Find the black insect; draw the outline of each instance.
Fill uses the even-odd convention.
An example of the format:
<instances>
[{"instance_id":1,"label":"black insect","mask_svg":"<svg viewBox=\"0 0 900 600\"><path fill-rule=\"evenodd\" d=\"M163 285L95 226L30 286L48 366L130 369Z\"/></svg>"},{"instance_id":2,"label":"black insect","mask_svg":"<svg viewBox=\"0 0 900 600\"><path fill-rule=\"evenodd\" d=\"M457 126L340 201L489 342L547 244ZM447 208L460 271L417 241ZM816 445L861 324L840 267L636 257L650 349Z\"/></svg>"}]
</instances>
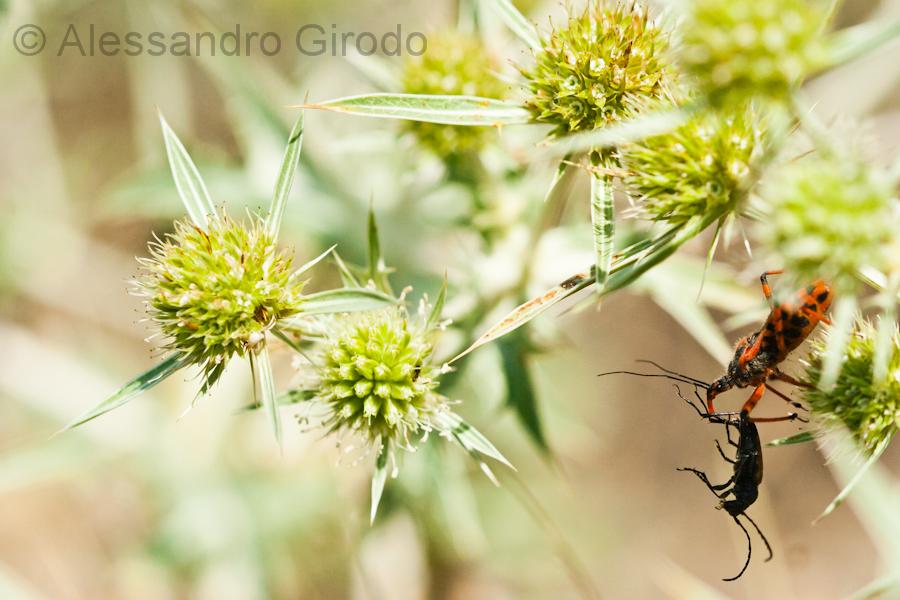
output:
<instances>
[{"instance_id":1,"label":"black insect","mask_svg":"<svg viewBox=\"0 0 900 600\"><path fill-rule=\"evenodd\" d=\"M761 443L756 425L750 418L748 411L741 411L737 422L712 415L701 413L709 421L725 424L728 443L736 448L735 458L731 459L725 454L717 439L716 446L722 458L733 465L733 475L727 482L717 485L712 484L705 473L695 468L685 467L677 470L692 472L721 500L717 508L724 509L744 532L748 543L747 557L742 568L735 576L722 579L726 581L733 581L741 577L749 565L752 553L752 543L749 533L739 518L742 515L754 528L766 546L768 553L767 562L773 557L771 546L765 536L746 511L758 499L758 491L763 475L763 460ZM737 442L732 439L732 427L737 431Z\"/></svg>"}]
</instances>

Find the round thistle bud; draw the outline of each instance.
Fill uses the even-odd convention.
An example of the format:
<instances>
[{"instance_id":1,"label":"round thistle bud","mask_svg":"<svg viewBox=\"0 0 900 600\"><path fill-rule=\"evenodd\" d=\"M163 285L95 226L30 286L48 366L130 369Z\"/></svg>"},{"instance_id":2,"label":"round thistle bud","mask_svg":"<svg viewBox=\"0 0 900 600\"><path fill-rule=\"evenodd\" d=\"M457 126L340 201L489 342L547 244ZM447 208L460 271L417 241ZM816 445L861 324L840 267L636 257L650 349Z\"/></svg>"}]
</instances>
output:
<instances>
[{"instance_id":1,"label":"round thistle bud","mask_svg":"<svg viewBox=\"0 0 900 600\"><path fill-rule=\"evenodd\" d=\"M689 5L688 13L681 29L683 36L680 52L680 60L686 72L693 76L700 92L713 106L722 106L754 96L782 99L810 72L823 62L824 52L819 34L825 19L824 4L803 0L693 0Z\"/></svg>"},{"instance_id":2,"label":"round thistle bud","mask_svg":"<svg viewBox=\"0 0 900 600\"><path fill-rule=\"evenodd\" d=\"M541 42L542 46L531 69L522 69L531 96L524 102L535 120L556 126L553 133L557 135L600 128L633 115L648 102L662 97L670 75L670 69L661 56L666 50L668 38L650 19L647 10L634 2L617 2L614 6L609 0L591 1L583 13L570 15L566 28L555 30Z\"/></svg>"},{"instance_id":3,"label":"round thistle bud","mask_svg":"<svg viewBox=\"0 0 900 600\"><path fill-rule=\"evenodd\" d=\"M763 191L771 217L757 227L759 237L781 256L785 270L801 282L823 277L845 291L855 288L855 276L860 266L883 267L885 247L892 241L897 222L892 210L893 186L888 176L851 160L815 157L789 165Z\"/></svg>"},{"instance_id":4,"label":"round thistle bud","mask_svg":"<svg viewBox=\"0 0 900 600\"><path fill-rule=\"evenodd\" d=\"M868 321L858 323L844 353L836 385L827 392L814 388L805 389L804 395L816 420L824 425L842 425L848 429L865 452L871 454L890 439L900 427L900 335L895 328L891 340L887 374L881 381L874 381L873 368L877 338L875 329ZM806 366L806 380L814 386L818 383L827 342L820 338L814 342Z\"/></svg>"},{"instance_id":5,"label":"round thistle bud","mask_svg":"<svg viewBox=\"0 0 900 600\"><path fill-rule=\"evenodd\" d=\"M439 370L429 363L432 350L429 331L409 319L404 308L392 308L366 314L348 315L339 318L324 347L317 396L328 405L330 415L326 423L332 430L343 429L355 432L374 444L410 446L410 435L426 433L432 429L432 417L446 408L446 400L436 392Z\"/></svg>"},{"instance_id":6,"label":"round thistle bud","mask_svg":"<svg viewBox=\"0 0 900 600\"><path fill-rule=\"evenodd\" d=\"M402 91L411 94L476 96L501 100L507 88L495 75L497 63L477 37L453 32L445 32L428 38L428 51L420 56L411 56L405 61L401 75ZM495 133L490 127L453 126L413 121L403 121L403 127L414 135L420 145L442 159L479 152Z\"/></svg>"},{"instance_id":7,"label":"round thistle bud","mask_svg":"<svg viewBox=\"0 0 900 600\"><path fill-rule=\"evenodd\" d=\"M187 361L204 368L205 382L202 391L206 391L220 376L228 359L235 354L242 355L263 345L266 331L282 318L296 313L303 283L291 275L291 258L278 250L262 219L254 218L246 225L224 217L210 220L206 232L188 221L175 221L175 231L150 245L150 258L139 259L145 273L136 281L139 293L146 297L148 315L166 338L166 348L184 355Z\"/></svg>"},{"instance_id":8,"label":"round thistle bud","mask_svg":"<svg viewBox=\"0 0 900 600\"><path fill-rule=\"evenodd\" d=\"M680 225L693 217L714 212L724 214L735 209L750 185L751 164L761 149L761 129L753 123L759 120L749 109L733 115L721 113L706 113L693 119L671 133L646 139L638 143L630 144L622 149L622 162L627 172L624 181L631 196L638 200L643 212L652 219Z\"/></svg>"}]
</instances>

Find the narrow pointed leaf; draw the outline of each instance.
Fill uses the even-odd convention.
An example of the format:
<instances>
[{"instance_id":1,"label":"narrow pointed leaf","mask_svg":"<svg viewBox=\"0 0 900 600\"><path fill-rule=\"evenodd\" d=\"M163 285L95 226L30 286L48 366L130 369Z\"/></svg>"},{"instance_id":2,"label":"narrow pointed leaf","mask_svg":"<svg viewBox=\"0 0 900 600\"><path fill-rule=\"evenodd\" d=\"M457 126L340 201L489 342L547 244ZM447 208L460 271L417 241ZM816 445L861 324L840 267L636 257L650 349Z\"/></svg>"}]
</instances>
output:
<instances>
[{"instance_id":1,"label":"narrow pointed leaf","mask_svg":"<svg viewBox=\"0 0 900 600\"><path fill-rule=\"evenodd\" d=\"M788 445L792 445L810 442L815 440L815 436L813 432L808 431L805 431L785 437L770 441L766 445L770 447L775 447Z\"/></svg>"},{"instance_id":2,"label":"narrow pointed leaf","mask_svg":"<svg viewBox=\"0 0 900 600\"><path fill-rule=\"evenodd\" d=\"M336 248L337 244L334 244L329 248L318 256L304 264L295 271L292 275L292 277L297 277L304 274L330 254Z\"/></svg>"},{"instance_id":3,"label":"narrow pointed leaf","mask_svg":"<svg viewBox=\"0 0 900 600\"><path fill-rule=\"evenodd\" d=\"M471 453L477 453L492 458L514 470L512 465L486 437L456 414L451 412L441 414L433 420L440 430L450 433L460 444L465 449Z\"/></svg>"},{"instance_id":4,"label":"narrow pointed leaf","mask_svg":"<svg viewBox=\"0 0 900 600\"><path fill-rule=\"evenodd\" d=\"M556 138L539 149L537 154L552 157L562 157L569 154L609 148L670 132L685 122L690 114L690 107L680 107L660 110L637 116L625 122L590 131L577 133Z\"/></svg>"},{"instance_id":5,"label":"narrow pointed leaf","mask_svg":"<svg viewBox=\"0 0 900 600\"><path fill-rule=\"evenodd\" d=\"M429 329L436 325L440 322L441 316L445 302L448 285L447 277L445 275L442 286L429 314L426 324L426 329Z\"/></svg>"},{"instance_id":6,"label":"narrow pointed leaf","mask_svg":"<svg viewBox=\"0 0 900 600\"><path fill-rule=\"evenodd\" d=\"M491 327L483 334L469 347L448 362L453 363L478 348L517 329L574 293L594 283L593 275L589 270L575 275L540 295L518 306L500 321Z\"/></svg>"},{"instance_id":7,"label":"narrow pointed leaf","mask_svg":"<svg viewBox=\"0 0 900 600\"><path fill-rule=\"evenodd\" d=\"M300 389L293 389L278 395L276 401L279 406L290 406L311 400L316 397L316 392L312 390ZM236 412L240 413L256 411L263 407L258 402L240 407Z\"/></svg>"},{"instance_id":8,"label":"narrow pointed leaf","mask_svg":"<svg viewBox=\"0 0 900 600\"><path fill-rule=\"evenodd\" d=\"M419 121L451 125L496 126L507 124L521 124L530 122L530 113L523 107L493 99L469 96L398 94L382 93L347 97L323 102L300 105L303 109L319 109L355 115L382 118Z\"/></svg>"},{"instance_id":9,"label":"narrow pointed leaf","mask_svg":"<svg viewBox=\"0 0 900 600\"><path fill-rule=\"evenodd\" d=\"M123 405L142 392L153 387L183 367L186 363L180 355L173 355L149 370L136 377L112 395L86 413L66 426L64 430L72 429Z\"/></svg>"},{"instance_id":10,"label":"narrow pointed leaf","mask_svg":"<svg viewBox=\"0 0 900 600\"><path fill-rule=\"evenodd\" d=\"M499 13L505 24L516 36L533 50L541 50L541 45L540 38L535 27L513 4L510 0L488 0L492 7Z\"/></svg>"},{"instance_id":11,"label":"narrow pointed leaf","mask_svg":"<svg viewBox=\"0 0 900 600\"><path fill-rule=\"evenodd\" d=\"M601 291L604 287L609 276L614 250L615 223L614 218L614 198L611 178L607 175L593 174L591 178L591 212L595 258L595 279Z\"/></svg>"},{"instance_id":12,"label":"narrow pointed leaf","mask_svg":"<svg viewBox=\"0 0 900 600\"><path fill-rule=\"evenodd\" d=\"M828 68L843 64L859 58L900 37L900 19L896 19L885 24L880 20L874 20L841 30L832 34L830 38L830 54Z\"/></svg>"},{"instance_id":13,"label":"narrow pointed leaf","mask_svg":"<svg viewBox=\"0 0 900 600\"><path fill-rule=\"evenodd\" d=\"M302 145L304 113L302 110L290 133L288 143L276 182L274 194L267 221L267 228L272 239L277 239L286 204L293 184L300 158Z\"/></svg>"},{"instance_id":14,"label":"narrow pointed leaf","mask_svg":"<svg viewBox=\"0 0 900 600\"><path fill-rule=\"evenodd\" d=\"M556 170L552 181L545 195L540 217L535 234L539 235L559 225L562 219L567 202L570 196L578 169L574 168L569 162L568 156L561 161Z\"/></svg>"},{"instance_id":15,"label":"narrow pointed leaf","mask_svg":"<svg viewBox=\"0 0 900 600\"><path fill-rule=\"evenodd\" d=\"M342 282L346 288L347 287L356 288L363 287L359 280L349 267L335 250L333 254L334 259L339 271Z\"/></svg>"},{"instance_id":16,"label":"narrow pointed leaf","mask_svg":"<svg viewBox=\"0 0 900 600\"><path fill-rule=\"evenodd\" d=\"M387 293L391 293L391 288L387 273L388 270L385 264L381 247L378 227L374 212L371 205L368 216L368 279L375 283L376 287L383 292Z\"/></svg>"},{"instance_id":17,"label":"narrow pointed leaf","mask_svg":"<svg viewBox=\"0 0 900 600\"><path fill-rule=\"evenodd\" d=\"M192 221L200 228L206 230L209 215L216 218L217 214L205 184L200 175L198 170L181 142L166 121L160 112L159 117L163 134L169 165L180 197Z\"/></svg>"},{"instance_id":18,"label":"narrow pointed leaf","mask_svg":"<svg viewBox=\"0 0 900 600\"><path fill-rule=\"evenodd\" d=\"M828 516L845 501L853 489L880 458L886 449L892 439L888 437L875 449L870 457L861 465L853 476L849 480L841 491L813 522L813 524Z\"/></svg>"},{"instance_id":19,"label":"narrow pointed leaf","mask_svg":"<svg viewBox=\"0 0 900 600\"><path fill-rule=\"evenodd\" d=\"M259 402L266 410L278 445L282 446L283 437L281 419L278 400L275 390L274 378L268 348L264 348L257 354L250 353L250 362L255 384L254 392L258 384Z\"/></svg>"},{"instance_id":20,"label":"narrow pointed leaf","mask_svg":"<svg viewBox=\"0 0 900 600\"><path fill-rule=\"evenodd\" d=\"M382 445L377 456L371 484L371 498L370 523L374 523L374 521L387 479L388 473L388 451L386 445Z\"/></svg>"},{"instance_id":21,"label":"narrow pointed leaf","mask_svg":"<svg viewBox=\"0 0 900 600\"><path fill-rule=\"evenodd\" d=\"M394 297L379 291L367 288L343 288L310 294L303 296L300 302L300 308L303 315L325 314L366 311L396 305L397 301Z\"/></svg>"},{"instance_id":22,"label":"narrow pointed leaf","mask_svg":"<svg viewBox=\"0 0 900 600\"><path fill-rule=\"evenodd\" d=\"M522 336L518 334L503 338L498 343L504 377L507 389L507 403L515 412L520 421L536 446L544 453L549 453L550 449L545 436L540 416L537 397L535 393L531 376L527 367L526 356L522 343Z\"/></svg>"}]
</instances>

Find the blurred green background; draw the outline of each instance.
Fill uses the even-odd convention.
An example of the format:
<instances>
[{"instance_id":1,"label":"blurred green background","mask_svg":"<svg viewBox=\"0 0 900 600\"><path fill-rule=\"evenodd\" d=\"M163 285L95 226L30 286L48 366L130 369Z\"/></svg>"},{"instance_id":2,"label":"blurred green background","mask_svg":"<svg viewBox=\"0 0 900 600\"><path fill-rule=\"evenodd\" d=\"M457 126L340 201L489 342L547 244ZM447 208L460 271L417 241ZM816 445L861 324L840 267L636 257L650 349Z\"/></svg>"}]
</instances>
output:
<instances>
[{"instance_id":1,"label":"blurred green background","mask_svg":"<svg viewBox=\"0 0 900 600\"><path fill-rule=\"evenodd\" d=\"M345 58L298 56L292 33L308 22L343 31L439 31L457 24L463 9L452 2L273 0L252 3L173 0L45 1L0 3L0 66L3 78L0 170L0 598L583 598L839 598L848 596L893 565L860 497L815 526L809 525L841 487L814 444L768 449L762 496L751 512L775 548L775 560L764 565L759 542L749 573L733 585L720 582L744 560L744 537L700 484L674 467L693 464L724 480L729 468L715 459L711 430L677 400L667 382L595 376L645 357L708 380L721 369L720 338L696 341L670 304L697 298L706 239L635 286L604 301L602 310L554 311L528 328L541 347L527 362L552 456L541 453L508 409L497 347L487 347L468 357L453 390L463 412L512 460L519 473L502 472L502 488L493 487L457 448L434 444L406 458L400 480L392 480L375 526L368 526L369 462L357 465L320 432L290 426L281 455L261 415L238 413L250 396L249 372L233 367L212 394L185 415L197 384L177 376L125 407L71 433L52 434L153 362L139 303L126 290L153 232L164 233L182 210L167 168L156 112L159 108L189 148L218 203L254 209L266 206L294 111L288 104L376 90L374 84ZM550 165L533 165L488 215L506 232L491 251L484 251L461 191L438 183L433 163L390 123L313 112L308 115L301 173L287 211L283 237L306 259L337 242L344 257L363 262L366 211L371 200L380 221L386 258L397 270L395 283L434 293L447 270L453 291L447 311L461 314L513 277L526 250L515 220L550 179ZM808 91L825 115L844 115L837 125L862 136L874 157L895 157L900 137L900 74L896 46L810 82ZM274 57L56 56L56 47L69 24L111 31L278 31L285 47ZM710 275L703 297L717 323L745 324L724 329L724 340L746 333L765 308L754 274L762 270L735 244L725 265ZM576 206L570 223L548 234L537 249L529 291L536 293L590 263L590 231ZM841 12L842 23L900 16L900 2L850 1ZM49 45L36 57L13 51L13 33L30 22L45 30ZM523 49L500 37L495 48L504 63L528 60ZM521 6L543 27L560 6L531 2ZM765 441L795 432L796 425L761 427ZM897 475L900 451L893 447L879 464ZM318 268L314 286L335 280L334 268ZM287 352L277 366L283 382L291 376ZM760 410L782 411L780 402L765 400ZM723 402L736 408L740 394L733 391Z\"/></svg>"}]
</instances>

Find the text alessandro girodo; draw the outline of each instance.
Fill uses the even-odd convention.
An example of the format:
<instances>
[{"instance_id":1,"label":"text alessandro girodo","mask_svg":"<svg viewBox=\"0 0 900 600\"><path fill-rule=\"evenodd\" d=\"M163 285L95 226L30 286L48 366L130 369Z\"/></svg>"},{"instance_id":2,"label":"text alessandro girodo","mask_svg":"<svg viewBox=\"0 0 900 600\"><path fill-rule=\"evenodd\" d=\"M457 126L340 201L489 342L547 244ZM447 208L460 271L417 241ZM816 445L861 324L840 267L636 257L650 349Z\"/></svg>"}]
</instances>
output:
<instances>
[{"instance_id":1,"label":"text alessandro girodo","mask_svg":"<svg viewBox=\"0 0 900 600\"><path fill-rule=\"evenodd\" d=\"M57 47L57 56L218 56L274 56L285 50L307 56L346 56L348 52L357 52L365 56L380 54L388 56L423 55L427 48L427 39L423 33L415 31L406 33L399 23L393 30L378 33L342 31L333 23L329 29L319 24L305 24L292 33L292 39L286 47L281 35L273 31L243 31L239 24L229 31L217 32L156 31L148 32L130 31L126 32L102 31L92 24L80 27L74 24L69 24Z\"/></svg>"}]
</instances>

